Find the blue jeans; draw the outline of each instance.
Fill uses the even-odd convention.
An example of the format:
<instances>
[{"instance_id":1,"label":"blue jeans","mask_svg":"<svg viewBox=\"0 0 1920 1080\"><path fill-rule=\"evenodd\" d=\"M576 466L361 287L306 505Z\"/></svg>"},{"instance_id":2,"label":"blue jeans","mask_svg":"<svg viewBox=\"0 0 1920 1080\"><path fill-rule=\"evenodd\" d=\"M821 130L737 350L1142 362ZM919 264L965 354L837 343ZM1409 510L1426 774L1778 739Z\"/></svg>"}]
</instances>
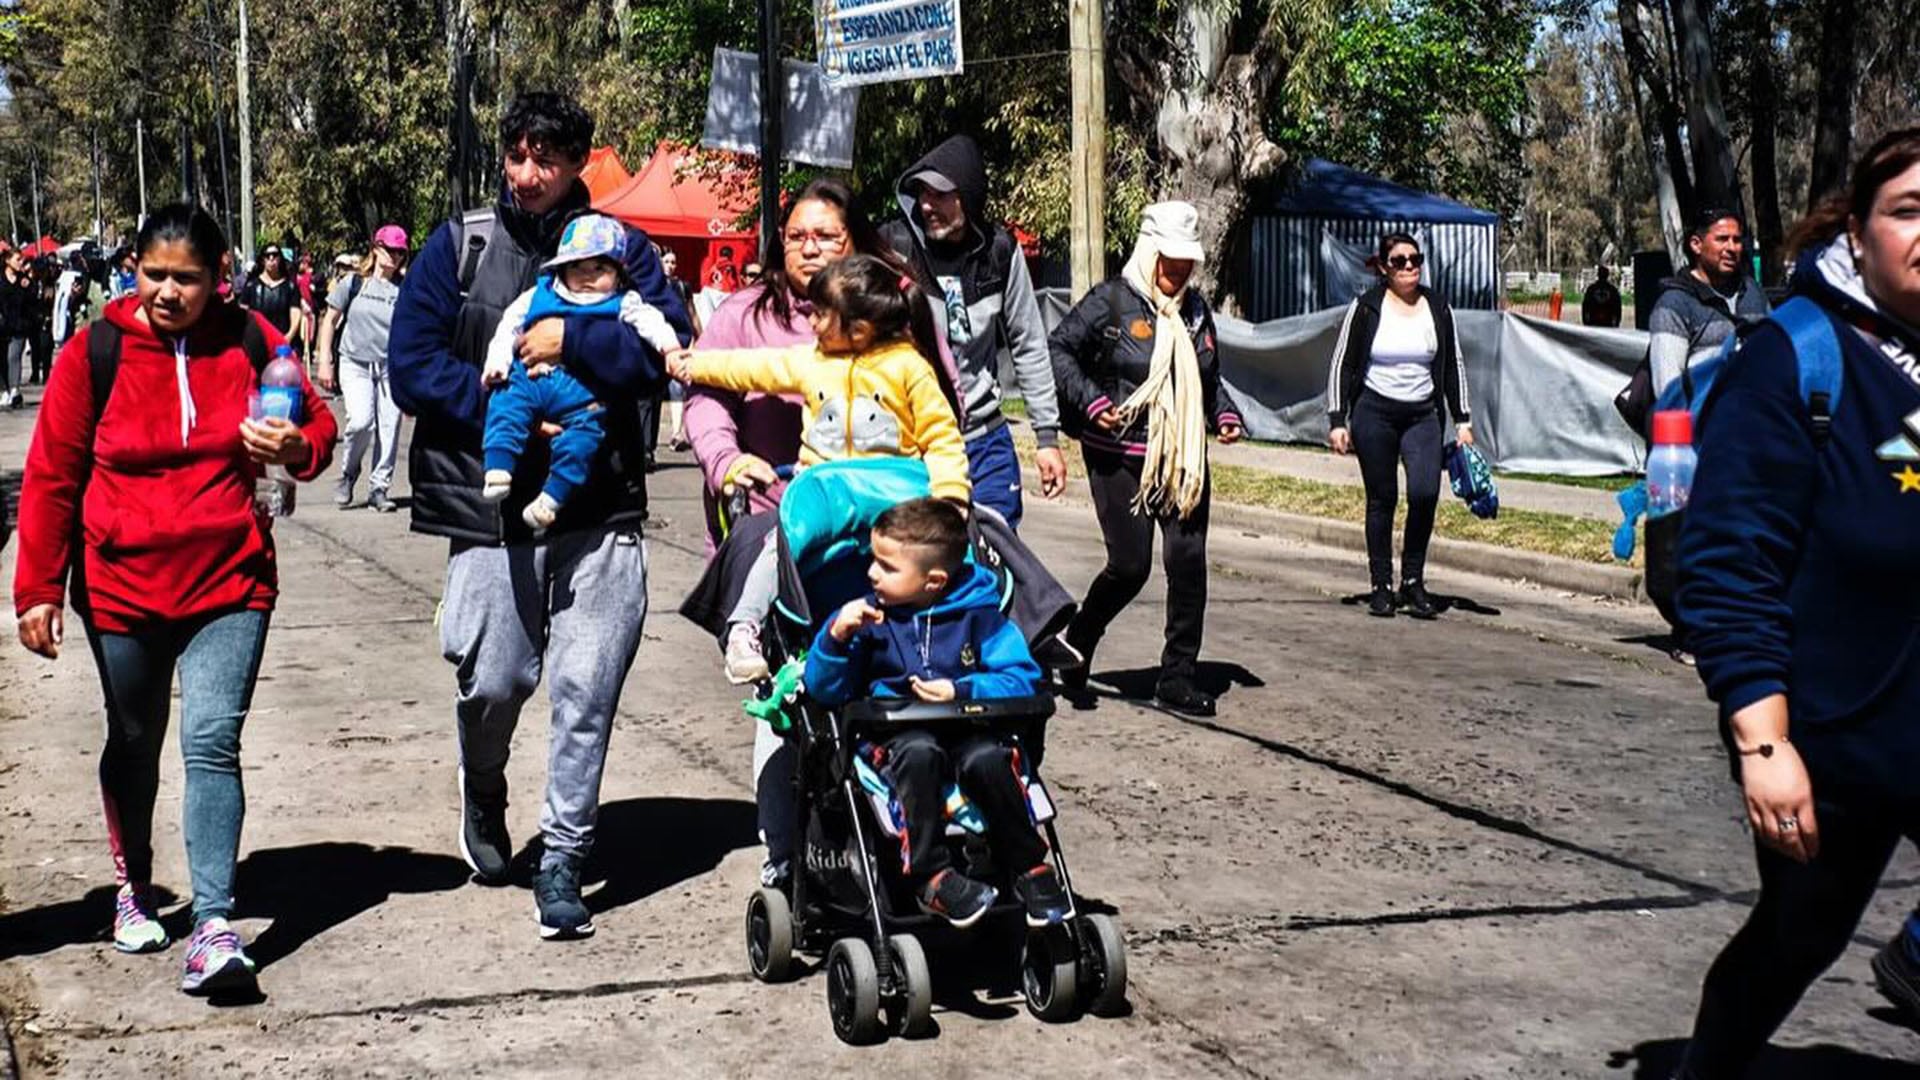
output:
<instances>
[{"instance_id":1,"label":"blue jeans","mask_svg":"<svg viewBox=\"0 0 1920 1080\"><path fill-rule=\"evenodd\" d=\"M552 438L549 472L542 491L561 505L585 482L604 437L601 407L588 389L566 370L558 368L538 379L529 377L524 363L515 360L508 383L489 394L483 442L485 469L515 471L533 427L543 420L559 424L563 431Z\"/></svg>"},{"instance_id":2,"label":"blue jeans","mask_svg":"<svg viewBox=\"0 0 1920 1080\"><path fill-rule=\"evenodd\" d=\"M159 780L160 757L168 724L173 676L177 666L181 687L181 745L185 766L183 823L192 889L195 926L212 917L230 917L239 840L244 814L244 795L239 765L240 731L249 710L271 616L264 611L236 611L184 621L161 623L125 635L89 629L88 636L102 681L107 715L106 743L100 759L100 781L118 883L152 881L152 818Z\"/></svg>"},{"instance_id":3,"label":"blue jeans","mask_svg":"<svg viewBox=\"0 0 1920 1080\"><path fill-rule=\"evenodd\" d=\"M1009 426L1003 424L988 433L975 437L966 443L974 504L988 506L1000 513L1009 526L1017 529L1023 516L1022 473Z\"/></svg>"}]
</instances>

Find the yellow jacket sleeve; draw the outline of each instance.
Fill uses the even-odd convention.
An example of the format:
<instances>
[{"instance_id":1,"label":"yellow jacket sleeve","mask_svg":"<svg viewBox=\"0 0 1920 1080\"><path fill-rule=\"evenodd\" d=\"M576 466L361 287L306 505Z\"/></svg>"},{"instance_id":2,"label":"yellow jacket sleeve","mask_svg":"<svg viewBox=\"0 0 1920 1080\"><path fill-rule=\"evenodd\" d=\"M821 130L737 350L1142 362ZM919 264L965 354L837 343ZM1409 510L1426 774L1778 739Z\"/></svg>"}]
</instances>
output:
<instances>
[{"instance_id":1,"label":"yellow jacket sleeve","mask_svg":"<svg viewBox=\"0 0 1920 1080\"><path fill-rule=\"evenodd\" d=\"M803 380L814 362L816 351L812 344L778 348L740 349L723 349L692 352L689 357L691 382L740 393L799 394L804 392Z\"/></svg>"},{"instance_id":2,"label":"yellow jacket sleeve","mask_svg":"<svg viewBox=\"0 0 1920 1080\"><path fill-rule=\"evenodd\" d=\"M923 361L915 364L907 379L906 390L911 413L910 436L919 450L928 470L931 495L935 497L967 502L971 499L969 463L961 430L930 366Z\"/></svg>"}]
</instances>

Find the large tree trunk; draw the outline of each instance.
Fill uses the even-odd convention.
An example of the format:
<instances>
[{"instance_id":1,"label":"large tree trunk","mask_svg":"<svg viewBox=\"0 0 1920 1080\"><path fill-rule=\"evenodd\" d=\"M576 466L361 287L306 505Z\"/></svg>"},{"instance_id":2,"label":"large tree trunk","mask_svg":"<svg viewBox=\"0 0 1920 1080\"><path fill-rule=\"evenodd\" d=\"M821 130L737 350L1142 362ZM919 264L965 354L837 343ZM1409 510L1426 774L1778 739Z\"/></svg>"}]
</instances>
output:
<instances>
[{"instance_id":1,"label":"large tree trunk","mask_svg":"<svg viewBox=\"0 0 1920 1080\"><path fill-rule=\"evenodd\" d=\"M1709 16L1711 11L1711 0L1671 0L1676 41L1687 86L1687 136L1692 159L1696 204L1693 209L1724 208L1739 212L1743 205L1714 54Z\"/></svg>"},{"instance_id":2,"label":"large tree trunk","mask_svg":"<svg viewBox=\"0 0 1920 1080\"><path fill-rule=\"evenodd\" d=\"M1630 0L1618 12L1635 111L1650 167L1655 179L1661 230L1670 258L1679 266L1684 260L1685 207L1692 202L1692 190L1680 132L1678 110L1671 91L1672 85L1666 65L1656 61L1649 31L1657 28L1652 16L1638 0Z\"/></svg>"},{"instance_id":3,"label":"large tree trunk","mask_svg":"<svg viewBox=\"0 0 1920 1080\"><path fill-rule=\"evenodd\" d=\"M1838 191L1845 184L1851 151L1853 99L1856 77L1856 31L1860 14L1857 0L1825 0L1817 59L1818 80L1815 111L1815 132L1808 208L1828 194Z\"/></svg>"},{"instance_id":4,"label":"large tree trunk","mask_svg":"<svg viewBox=\"0 0 1920 1080\"><path fill-rule=\"evenodd\" d=\"M1191 48L1191 55L1172 62L1160 60L1150 69L1131 53L1115 52L1115 73L1138 101L1156 103L1153 114L1164 175L1161 197L1191 202L1200 212L1201 241L1209 256L1197 272L1196 282L1221 310L1235 314L1239 307L1234 270L1238 261L1240 228L1247 208L1250 187L1274 175L1287 156L1266 134L1263 121L1269 95L1282 69L1271 38L1264 30L1246 51L1233 51L1232 13L1222 5L1204 0L1186 0L1180 21Z\"/></svg>"},{"instance_id":5,"label":"large tree trunk","mask_svg":"<svg viewBox=\"0 0 1920 1080\"><path fill-rule=\"evenodd\" d=\"M1757 52L1750 62L1749 106L1752 129L1750 163L1754 201L1757 253L1761 257L1763 283L1778 280L1784 240L1784 233L1778 188L1776 144L1776 126L1778 91L1774 71L1776 55L1772 45L1772 22L1768 5L1759 3L1752 15L1761 23Z\"/></svg>"}]
</instances>

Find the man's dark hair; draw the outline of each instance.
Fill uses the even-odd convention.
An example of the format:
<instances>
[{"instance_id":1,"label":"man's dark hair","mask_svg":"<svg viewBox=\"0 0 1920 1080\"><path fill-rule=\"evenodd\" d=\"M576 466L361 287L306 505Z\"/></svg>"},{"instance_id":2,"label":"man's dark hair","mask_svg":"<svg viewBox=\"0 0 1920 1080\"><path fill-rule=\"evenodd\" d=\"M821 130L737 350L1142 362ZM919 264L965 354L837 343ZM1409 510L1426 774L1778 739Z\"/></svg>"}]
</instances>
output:
<instances>
[{"instance_id":1,"label":"man's dark hair","mask_svg":"<svg viewBox=\"0 0 1920 1080\"><path fill-rule=\"evenodd\" d=\"M1610 276L1610 269L1604 264L1598 267L1597 272L1596 280L1602 282L1607 281Z\"/></svg>"},{"instance_id":2,"label":"man's dark hair","mask_svg":"<svg viewBox=\"0 0 1920 1080\"><path fill-rule=\"evenodd\" d=\"M1722 207L1706 207L1699 211L1692 220L1686 235L1688 239L1703 237L1722 221L1731 219L1744 230L1744 224L1736 211Z\"/></svg>"},{"instance_id":3,"label":"man's dark hair","mask_svg":"<svg viewBox=\"0 0 1920 1080\"><path fill-rule=\"evenodd\" d=\"M571 96L549 92L527 92L519 95L512 101L501 120L500 133L502 150L509 150L524 140L531 148L543 149L575 161L584 161L590 152L595 130L594 120Z\"/></svg>"},{"instance_id":4,"label":"man's dark hair","mask_svg":"<svg viewBox=\"0 0 1920 1080\"><path fill-rule=\"evenodd\" d=\"M874 532L916 550L915 556L924 571L943 570L953 577L964 565L970 543L965 516L958 507L942 499L924 497L896 504L880 515L873 527Z\"/></svg>"}]
</instances>

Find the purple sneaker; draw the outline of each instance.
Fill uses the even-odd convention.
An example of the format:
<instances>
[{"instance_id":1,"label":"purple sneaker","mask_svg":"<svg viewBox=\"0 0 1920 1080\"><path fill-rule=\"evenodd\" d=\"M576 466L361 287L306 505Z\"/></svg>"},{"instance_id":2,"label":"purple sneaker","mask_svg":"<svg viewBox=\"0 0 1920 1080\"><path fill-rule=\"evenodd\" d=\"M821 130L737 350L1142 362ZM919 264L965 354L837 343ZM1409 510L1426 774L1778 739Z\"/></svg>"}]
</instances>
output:
<instances>
[{"instance_id":1,"label":"purple sneaker","mask_svg":"<svg viewBox=\"0 0 1920 1080\"><path fill-rule=\"evenodd\" d=\"M149 885L141 883L125 883L117 891L113 930L114 947L123 953L138 954L164 950L170 943L170 939L159 921Z\"/></svg>"},{"instance_id":2,"label":"purple sneaker","mask_svg":"<svg viewBox=\"0 0 1920 1080\"><path fill-rule=\"evenodd\" d=\"M182 992L197 995L208 995L216 992L245 990L255 987L255 964L244 952L239 938L224 918L214 917L200 924L188 942L185 970L181 985Z\"/></svg>"}]
</instances>

